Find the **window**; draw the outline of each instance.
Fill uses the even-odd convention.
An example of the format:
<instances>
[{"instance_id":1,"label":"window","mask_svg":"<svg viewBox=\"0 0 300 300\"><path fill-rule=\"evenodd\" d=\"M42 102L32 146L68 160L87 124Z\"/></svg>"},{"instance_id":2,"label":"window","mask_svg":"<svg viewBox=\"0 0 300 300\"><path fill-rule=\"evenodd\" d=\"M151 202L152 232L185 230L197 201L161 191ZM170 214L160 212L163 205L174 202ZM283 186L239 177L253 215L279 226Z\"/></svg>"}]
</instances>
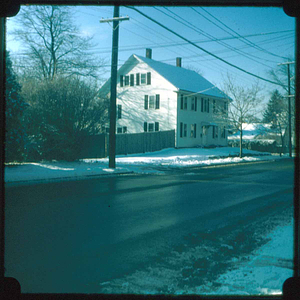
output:
<instances>
[{"instance_id":1,"label":"window","mask_svg":"<svg viewBox=\"0 0 300 300\"><path fill-rule=\"evenodd\" d=\"M160 107L160 96L158 93L156 96L155 109L159 109Z\"/></svg>"},{"instance_id":2,"label":"window","mask_svg":"<svg viewBox=\"0 0 300 300\"><path fill-rule=\"evenodd\" d=\"M144 100L144 109L159 109L160 107L160 95L158 94L156 95L145 95Z\"/></svg>"},{"instance_id":3,"label":"window","mask_svg":"<svg viewBox=\"0 0 300 300\"><path fill-rule=\"evenodd\" d=\"M183 135L185 137L187 137L187 124L184 124L184 128Z\"/></svg>"},{"instance_id":4,"label":"window","mask_svg":"<svg viewBox=\"0 0 300 300\"><path fill-rule=\"evenodd\" d=\"M188 101L187 97L184 97L184 110L187 110L188 103L187 105Z\"/></svg>"},{"instance_id":5,"label":"window","mask_svg":"<svg viewBox=\"0 0 300 300\"><path fill-rule=\"evenodd\" d=\"M209 113L209 99L203 98L201 98L201 112L205 112Z\"/></svg>"},{"instance_id":6,"label":"window","mask_svg":"<svg viewBox=\"0 0 300 300\"><path fill-rule=\"evenodd\" d=\"M117 119L121 119L122 117L122 105L117 105Z\"/></svg>"},{"instance_id":7,"label":"window","mask_svg":"<svg viewBox=\"0 0 300 300\"><path fill-rule=\"evenodd\" d=\"M123 87L124 83L124 76L122 75L120 75L120 87Z\"/></svg>"},{"instance_id":8,"label":"window","mask_svg":"<svg viewBox=\"0 0 300 300\"><path fill-rule=\"evenodd\" d=\"M217 139L218 137L218 126L212 126L212 130L213 128L212 133L212 138L216 139L215 138Z\"/></svg>"},{"instance_id":9,"label":"window","mask_svg":"<svg viewBox=\"0 0 300 300\"><path fill-rule=\"evenodd\" d=\"M146 74L141 74L141 84L146 84Z\"/></svg>"},{"instance_id":10,"label":"window","mask_svg":"<svg viewBox=\"0 0 300 300\"><path fill-rule=\"evenodd\" d=\"M154 109L155 107L155 97L154 96L150 96L149 99L149 109Z\"/></svg>"},{"instance_id":11,"label":"window","mask_svg":"<svg viewBox=\"0 0 300 300\"><path fill-rule=\"evenodd\" d=\"M197 111L197 97L192 97L191 100L191 110L193 111Z\"/></svg>"},{"instance_id":12,"label":"window","mask_svg":"<svg viewBox=\"0 0 300 300\"><path fill-rule=\"evenodd\" d=\"M224 101L224 112L227 116L228 114L228 102Z\"/></svg>"},{"instance_id":13,"label":"window","mask_svg":"<svg viewBox=\"0 0 300 300\"><path fill-rule=\"evenodd\" d=\"M191 102L191 110L194 111L195 109L195 97L192 97Z\"/></svg>"},{"instance_id":14,"label":"window","mask_svg":"<svg viewBox=\"0 0 300 300\"><path fill-rule=\"evenodd\" d=\"M122 133L122 127L118 127L117 129L117 133L120 134Z\"/></svg>"},{"instance_id":15,"label":"window","mask_svg":"<svg viewBox=\"0 0 300 300\"><path fill-rule=\"evenodd\" d=\"M129 86L129 75L126 75L125 78L125 86Z\"/></svg>"},{"instance_id":16,"label":"window","mask_svg":"<svg viewBox=\"0 0 300 300\"><path fill-rule=\"evenodd\" d=\"M213 113L216 113L216 100L213 100Z\"/></svg>"},{"instance_id":17,"label":"window","mask_svg":"<svg viewBox=\"0 0 300 300\"><path fill-rule=\"evenodd\" d=\"M224 125L223 127L221 135L221 138L226 138L226 130Z\"/></svg>"},{"instance_id":18,"label":"window","mask_svg":"<svg viewBox=\"0 0 300 300\"><path fill-rule=\"evenodd\" d=\"M127 133L127 126L124 126L123 129L123 133Z\"/></svg>"},{"instance_id":19,"label":"window","mask_svg":"<svg viewBox=\"0 0 300 300\"><path fill-rule=\"evenodd\" d=\"M192 138L196 138L196 124L191 124L191 128L190 137Z\"/></svg>"},{"instance_id":20,"label":"window","mask_svg":"<svg viewBox=\"0 0 300 300\"><path fill-rule=\"evenodd\" d=\"M148 72L147 75L147 85L151 85L151 72Z\"/></svg>"},{"instance_id":21,"label":"window","mask_svg":"<svg viewBox=\"0 0 300 300\"><path fill-rule=\"evenodd\" d=\"M155 130L156 132L159 131L159 122L155 122Z\"/></svg>"},{"instance_id":22,"label":"window","mask_svg":"<svg viewBox=\"0 0 300 300\"><path fill-rule=\"evenodd\" d=\"M130 86L134 86L134 74L131 74L130 77Z\"/></svg>"},{"instance_id":23,"label":"window","mask_svg":"<svg viewBox=\"0 0 300 300\"><path fill-rule=\"evenodd\" d=\"M149 132L153 132L154 130L154 123L149 123L148 126L148 130Z\"/></svg>"},{"instance_id":24,"label":"window","mask_svg":"<svg viewBox=\"0 0 300 300\"><path fill-rule=\"evenodd\" d=\"M202 133L205 137L207 135L208 127L206 126L202 126Z\"/></svg>"},{"instance_id":25,"label":"window","mask_svg":"<svg viewBox=\"0 0 300 300\"><path fill-rule=\"evenodd\" d=\"M140 75L138 72L136 75L136 84L137 86L140 85Z\"/></svg>"}]
</instances>

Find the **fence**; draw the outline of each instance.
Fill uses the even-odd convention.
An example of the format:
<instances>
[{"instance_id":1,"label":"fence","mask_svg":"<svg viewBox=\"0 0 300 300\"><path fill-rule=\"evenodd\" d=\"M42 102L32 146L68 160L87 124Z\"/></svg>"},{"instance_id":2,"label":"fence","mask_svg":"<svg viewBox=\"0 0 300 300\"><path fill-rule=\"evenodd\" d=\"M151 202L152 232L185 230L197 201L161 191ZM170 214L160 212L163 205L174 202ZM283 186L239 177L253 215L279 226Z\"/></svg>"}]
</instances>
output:
<instances>
[{"instance_id":1,"label":"fence","mask_svg":"<svg viewBox=\"0 0 300 300\"><path fill-rule=\"evenodd\" d=\"M175 130L169 130L171 131L148 132L144 133L124 134L116 134L116 154L121 155L158 151L165 148L175 148ZM88 136L82 140L81 158L102 158L108 156L109 142L109 135L105 134L100 134L93 136Z\"/></svg>"}]
</instances>

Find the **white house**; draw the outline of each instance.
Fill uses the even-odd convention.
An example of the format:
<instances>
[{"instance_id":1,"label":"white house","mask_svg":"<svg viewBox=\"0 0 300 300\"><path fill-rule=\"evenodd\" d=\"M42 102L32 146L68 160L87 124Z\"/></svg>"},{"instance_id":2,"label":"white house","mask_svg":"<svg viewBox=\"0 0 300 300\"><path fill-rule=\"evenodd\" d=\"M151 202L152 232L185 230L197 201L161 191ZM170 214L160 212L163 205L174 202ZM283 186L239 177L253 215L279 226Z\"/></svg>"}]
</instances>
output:
<instances>
[{"instance_id":1,"label":"white house","mask_svg":"<svg viewBox=\"0 0 300 300\"><path fill-rule=\"evenodd\" d=\"M229 98L215 86L208 81L196 72L182 68L181 65L181 58L176 59L177 67L151 59L151 49L147 49L145 58L134 54L128 59L118 71L117 92L117 133L135 133L170 130L175 129L175 133L176 147L185 147L218 145L223 146L227 145L226 116L224 121L217 112L222 110L227 116ZM110 79L103 86L100 91L104 95L109 95L110 91Z\"/></svg>"}]
</instances>

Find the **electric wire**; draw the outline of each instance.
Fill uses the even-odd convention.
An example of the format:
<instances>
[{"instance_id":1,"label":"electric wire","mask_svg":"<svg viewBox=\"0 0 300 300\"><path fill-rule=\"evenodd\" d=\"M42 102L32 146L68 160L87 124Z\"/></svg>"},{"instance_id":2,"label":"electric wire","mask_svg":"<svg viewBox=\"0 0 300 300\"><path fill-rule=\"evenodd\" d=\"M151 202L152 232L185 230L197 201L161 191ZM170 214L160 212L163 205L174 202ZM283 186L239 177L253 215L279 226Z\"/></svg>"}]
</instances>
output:
<instances>
[{"instance_id":1,"label":"electric wire","mask_svg":"<svg viewBox=\"0 0 300 300\"><path fill-rule=\"evenodd\" d=\"M226 64L236 69L249 75L257 78L266 82L274 84L274 85L285 86L285 85L272 81L257 75L247 71L225 60L218 56L217 56L203 48L190 41L190 40L177 33L171 29L149 16L142 12L136 8L131 6L126 6L126 7L136 11L137 12L146 18L150 20L178 37L184 40L195 47L212 56Z\"/></svg>"},{"instance_id":2,"label":"electric wire","mask_svg":"<svg viewBox=\"0 0 300 300\"><path fill-rule=\"evenodd\" d=\"M217 42L217 43L225 47L230 49L235 52L237 52L241 55L242 55L251 60L256 62L269 68L273 68L272 67L268 65L258 61L255 59L260 59L274 63L274 61L267 60L248 53L246 53L237 49L237 48L231 46L224 42L218 41ZM163 8L165 9L176 16L178 18L190 25L186 25L185 23L180 22L181 23L190 28L196 31L196 32L200 32L207 37L211 39L216 39L213 36L205 32L189 22L184 19L180 16L174 12L165 7ZM179 22L177 19L167 14L166 15L175 20Z\"/></svg>"},{"instance_id":3,"label":"electric wire","mask_svg":"<svg viewBox=\"0 0 300 300\"><path fill-rule=\"evenodd\" d=\"M257 49L270 55L278 57L285 59L289 59L287 57L281 56L273 53L256 45L256 44L247 39L248 38L243 37L242 40L244 43L248 44ZM214 19L220 23L225 27L237 35L241 37L240 34L228 26L223 22L217 18L212 15L212 14L202 7L200 8L204 11ZM223 29L213 22L198 12L196 9L192 8L195 12L202 16L223 30L225 29ZM226 31L227 33L229 32L227 31Z\"/></svg>"}]
</instances>

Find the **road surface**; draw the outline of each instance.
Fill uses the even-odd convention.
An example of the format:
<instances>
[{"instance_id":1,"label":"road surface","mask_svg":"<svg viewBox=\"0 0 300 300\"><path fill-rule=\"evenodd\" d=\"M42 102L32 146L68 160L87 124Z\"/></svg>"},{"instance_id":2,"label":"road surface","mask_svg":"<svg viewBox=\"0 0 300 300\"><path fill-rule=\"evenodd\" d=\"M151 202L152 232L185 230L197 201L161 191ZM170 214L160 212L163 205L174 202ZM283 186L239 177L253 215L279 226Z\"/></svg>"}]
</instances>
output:
<instances>
[{"instance_id":1,"label":"road surface","mask_svg":"<svg viewBox=\"0 0 300 300\"><path fill-rule=\"evenodd\" d=\"M99 283L122 276L148 264L169 253L174 247L183 243L184 237L194 232L205 231L213 231L226 226L234 228L243 222L251 222L260 216L276 210L280 211L286 207L292 205L293 179L293 160L284 160L275 162L268 162L235 166L203 168L195 168L178 172L171 172L166 175L131 175L85 180L69 181L23 186L6 186L6 231L5 260L6 276L16 277L21 284L23 293L99 293Z\"/></svg>"}]
</instances>

